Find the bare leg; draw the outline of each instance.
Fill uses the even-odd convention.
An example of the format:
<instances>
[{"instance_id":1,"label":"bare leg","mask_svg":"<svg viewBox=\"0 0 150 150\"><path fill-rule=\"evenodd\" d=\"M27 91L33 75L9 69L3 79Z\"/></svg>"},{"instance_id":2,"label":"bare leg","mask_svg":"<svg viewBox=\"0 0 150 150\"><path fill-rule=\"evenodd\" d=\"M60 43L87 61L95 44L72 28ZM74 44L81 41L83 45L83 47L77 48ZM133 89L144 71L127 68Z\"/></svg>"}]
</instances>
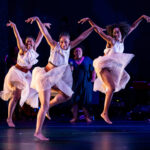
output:
<instances>
[{"instance_id":1,"label":"bare leg","mask_svg":"<svg viewBox=\"0 0 150 150\"><path fill-rule=\"evenodd\" d=\"M15 127L15 125L12 120L13 113L15 109L18 99L19 101L20 95L20 91L16 89L13 94L13 97L10 99L8 107L8 113L7 122L9 127Z\"/></svg>"},{"instance_id":2,"label":"bare leg","mask_svg":"<svg viewBox=\"0 0 150 150\"><path fill-rule=\"evenodd\" d=\"M73 105L72 109L73 117L70 121L70 123L75 123L77 121L78 115L78 105L76 104L74 105Z\"/></svg>"},{"instance_id":3,"label":"bare leg","mask_svg":"<svg viewBox=\"0 0 150 150\"><path fill-rule=\"evenodd\" d=\"M71 98L67 96L61 92L55 96L51 101L50 99L49 106L51 108L56 105L62 103L63 103L70 99ZM46 116L50 121L51 119L51 118L49 114L49 111L47 111Z\"/></svg>"},{"instance_id":4,"label":"bare leg","mask_svg":"<svg viewBox=\"0 0 150 150\"><path fill-rule=\"evenodd\" d=\"M57 94L49 103L50 107L51 108L56 105L62 103L63 103L70 99L71 98L62 93Z\"/></svg>"},{"instance_id":5,"label":"bare leg","mask_svg":"<svg viewBox=\"0 0 150 150\"><path fill-rule=\"evenodd\" d=\"M109 118L108 116L108 112L109 108L112 98L115 87L112 79L112 76L109 70L105 69L103 69L102 72L101 71L103 81L108 89L105 95L105 99L103 112L102 112L101 116L108 124L112 124L112 123Z\"/></svg>"},{"instance_id":6,"label":"bare leg","mask_svg":"<svg viewBox=\"0 0 150 150\"><path fill-rule=\"evenodd\" d=\"M36 130L34 136L41 140L49 140L49 139L45 137L42 133L42 128L45 118L46 112L47 112L49 108L50 92L49 90L45 90L47 91L43 91L39 92L39 96L41 104L41 106L37 116Z\"/></svg>"},{"instance_id":7,"label":"bare leg","mask_svg":"<svg viewBox=\"0 0 150 150\"><path fill-rule=\"evenodd\" d=\"M51 117L49 113L49 109L46 114L47 115L45 115L48 120L51 120Z\"/></svg>"}]
</instances>

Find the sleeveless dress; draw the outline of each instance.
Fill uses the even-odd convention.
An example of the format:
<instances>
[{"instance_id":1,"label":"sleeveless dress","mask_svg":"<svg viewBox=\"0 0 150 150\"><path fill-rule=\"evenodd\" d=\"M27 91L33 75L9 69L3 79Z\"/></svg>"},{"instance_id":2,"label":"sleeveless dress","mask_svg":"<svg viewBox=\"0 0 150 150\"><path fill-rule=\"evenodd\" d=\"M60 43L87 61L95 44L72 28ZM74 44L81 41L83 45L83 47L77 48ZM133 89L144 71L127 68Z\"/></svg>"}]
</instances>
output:
<instances>
[{"instance_id":1,"label":"sleeveless dress","mask_svg":"<svg viewBox=\"0 0 150 150\"><path fill-rule=\"evenodd\" d=\"M9 70L5 78L4 82L4 86L3 91L0 92L0 96L3 100L8 101L13 95L13 88L16 87L16 88L21 90L20 106L24 106L23 105L25 102L30 105L30 106L34 108L38 108L38 94L35 90L30 88L30 85L32 77L31 72L29 71L26 73L20 70L14 66L12 66ZM33 49L29 49L24 55L20 55L18 52L17 63L18 65L22 67L25 67L29 69L35 64L38 62L37 57L39 56Z\"/></svg>"},{"instance_id":2,"label":"sleeveless dress","mask_svg":"<svg viewBox=\"0 0 150 150\"><path fill-rule=\"evenodd\" d=\"M51 90L52 87L55 86L61 91L68 96L71 97L73 93L72 88L72 86L73 82L71 69L69 64L68 63L69 58L70 54L70 46L67 50L63 50L60 46L59 41L56 46L52 49L51 50L50 57L48 61L54 65L57 66L47 72L45 71L44 67L38 67L34 68L32 75L32 79L31 86L32 88L39 92L40 91Z\"/></svg>"},{"instance_id":3,"label":"sleeveless dress","mask_svg":"<svg viewBox=\"0 0 150 150\"><path fill-rule=\"evenodd\" d=\"M108 88L107 87L104 83L101 76L101 71L104 67L105 68L109 69L111 74L112 74L112 78L115 85L115 92L119 91L122 89L124 89L130 78L129 74L124 70L125 68L134 56L135 55L131 54L123 53L124 49L124 44L120 42L117 41L112 48L106 48L104 51L105 56L100 56L93 61L93 65L98 77L95 81L94 84L94 91L99 91L105 93L106 93Z\"/></svg>"}]
</instances>

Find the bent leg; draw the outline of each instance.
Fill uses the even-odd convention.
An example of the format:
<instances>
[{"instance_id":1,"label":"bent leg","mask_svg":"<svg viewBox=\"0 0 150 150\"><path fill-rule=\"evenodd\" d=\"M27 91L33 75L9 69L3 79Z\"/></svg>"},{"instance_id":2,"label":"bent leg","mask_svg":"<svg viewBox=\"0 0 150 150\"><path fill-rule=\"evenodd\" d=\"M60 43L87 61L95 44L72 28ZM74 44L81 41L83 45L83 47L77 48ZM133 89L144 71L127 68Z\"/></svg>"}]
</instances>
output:
<instances>
[{"instance_id":1,"label":"bent leg","mask_svg":"<svg viewBox=\"0 0 150 150\"><path fill-rule=\"evenodd\" d=\"M50 105L50 109L51 108L56 105L63 103L69 100L71 97L64 95L66 94L60 93L58 94L51 100L49 104Z\"/></svg>"}]
</instances>

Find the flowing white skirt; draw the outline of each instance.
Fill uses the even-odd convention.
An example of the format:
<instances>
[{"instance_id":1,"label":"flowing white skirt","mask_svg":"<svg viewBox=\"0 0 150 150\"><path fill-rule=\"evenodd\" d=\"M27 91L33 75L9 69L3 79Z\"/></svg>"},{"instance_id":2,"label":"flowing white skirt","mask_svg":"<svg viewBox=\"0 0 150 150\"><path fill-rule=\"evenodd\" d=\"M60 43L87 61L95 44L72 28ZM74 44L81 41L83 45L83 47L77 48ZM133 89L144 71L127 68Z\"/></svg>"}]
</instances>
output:
<instances>
[{"instance_id":1,"label":"flowing white skirt","mask_svg":"<svg viewBox=\"0 0 150 150\"><path fill-rule=\"evenodd\" d=\"M32 73L32 78L31 87L37 91L40 92L38 91L52 90L50 89L54 86L56 87L66 95L70 97L71 97L73 93L72 88L73 79L72 78L72 73L69 65L64 65L56 67L55 68L47 72L45 71L44 67L38 67L34 68L33 72Z\"/></svg>"},{"instance_id":2,"label":"flowing white skirt","mask_svg":"<svg viewBox=\"0 0 150 150\"><path fill-rule=\"evenodd\" d=\"M25 73L19 70L14 66L10 68L9 71L6 76L4 82L4 86L3 91L0 92L0 96L3 100L8 101L13 95L13 91L14 87L15 87L20 90L21 90L20 106L24 106L23 105L25 102L30 105L30 106L34 108L38 108L38 92L30 87L31 80L32 78L31 72L27 71L29 72Z\"/></svg>"},{"instance_id":3,"label":"flowing white skirt","mask_svg":"<svg viewBox=\"0 0 150 150\"><path fill-rule=\"evenodd\" d=\"M114 54L104 56L100 56L94 60L93 65L97 74L97 78L94 83L94 91L100 91L104 93L106 93L108 88L107 87L103 81L101 75L101 71L103 68L107 68L109 69L112 76L113 81L115 85L115 92L120 91L118 90L124 89L126 85L130 79L130 77L129 75L124 69L128 64L134 56L133 54L119 53L112 53Z\"/></svg>"}]
</instances>

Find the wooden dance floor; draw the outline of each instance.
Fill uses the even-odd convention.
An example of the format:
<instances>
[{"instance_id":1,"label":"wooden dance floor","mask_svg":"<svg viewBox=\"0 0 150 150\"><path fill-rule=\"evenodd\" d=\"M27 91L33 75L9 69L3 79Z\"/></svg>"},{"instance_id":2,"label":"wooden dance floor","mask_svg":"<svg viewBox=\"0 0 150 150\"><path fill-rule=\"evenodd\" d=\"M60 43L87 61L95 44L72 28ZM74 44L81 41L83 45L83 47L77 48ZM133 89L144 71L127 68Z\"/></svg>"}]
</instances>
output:
<instances>
[{"instance_id":1,"label":"wooden dance floor","mask_svg":"<svg viewBox=\"0 0 150 150\"><path fill-rule=\"evenodd\" d=\"M113 125L108 125L103 122L95 122L91 124L79 123L72 125L66 122L60 122L46 121L45 125L43 130L45 135L50 138L50 141L45 141L47 142L40 141L33 137L34 130L35 126L35 122L16 122L16 129L8 128L6 122L0 122L0 150L150 150L150 123L146 122L141 122L135 121L137 122L130 121L126 122L126 121L119 122L115 121Z\"/></svg>"}]
</instances>

